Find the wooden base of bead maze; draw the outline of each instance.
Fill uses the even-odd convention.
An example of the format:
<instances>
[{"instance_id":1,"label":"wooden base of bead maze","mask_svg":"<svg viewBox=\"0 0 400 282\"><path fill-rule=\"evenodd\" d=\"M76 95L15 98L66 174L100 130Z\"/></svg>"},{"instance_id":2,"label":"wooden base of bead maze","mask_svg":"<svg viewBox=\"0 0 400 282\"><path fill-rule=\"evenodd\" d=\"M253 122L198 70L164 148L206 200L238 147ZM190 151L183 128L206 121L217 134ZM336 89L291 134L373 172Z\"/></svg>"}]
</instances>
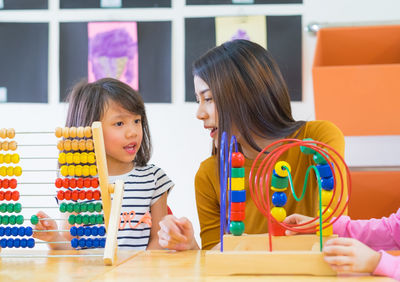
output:
<instances>
[{"instance_id":1,"label":"wooden base of bead maze","mask_svg":"<svg viewBox=\"0 0 400 282\"><path fill-rule=\"evenodd\" d=\"M241 236L224 235L224 251L222 252L216 250L206 252L205 259L206 271L208 275L226 275L249 274L301 275L332 276L336 274L324 260L323 255L319 249L319 241L320 239L318 235L272 236L273 252L269 252L268 234L261 234L247 235L245 234ZM333 236L323 237L323 242L337 236Z\"/></svg>"}]
</instances>

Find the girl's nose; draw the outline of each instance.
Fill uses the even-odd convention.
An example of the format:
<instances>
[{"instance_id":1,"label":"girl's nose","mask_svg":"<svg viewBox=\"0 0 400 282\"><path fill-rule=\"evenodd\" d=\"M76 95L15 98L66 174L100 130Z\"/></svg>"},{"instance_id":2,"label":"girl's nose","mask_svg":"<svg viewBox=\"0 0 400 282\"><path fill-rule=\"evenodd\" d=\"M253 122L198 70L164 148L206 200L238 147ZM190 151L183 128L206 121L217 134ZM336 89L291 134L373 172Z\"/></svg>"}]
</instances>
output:
<instances>
[{"instance_id":1,"label":"girl's nose","mask_svg":"<svg viewBox=\"0 0 400 282\"><path fill-rule=\"evenodd\" d=\"M126 136L129 137L133 137L137 135L137 128L133 125L134 126L129 126L126 131Z\"/></svg>"}]
</instances>

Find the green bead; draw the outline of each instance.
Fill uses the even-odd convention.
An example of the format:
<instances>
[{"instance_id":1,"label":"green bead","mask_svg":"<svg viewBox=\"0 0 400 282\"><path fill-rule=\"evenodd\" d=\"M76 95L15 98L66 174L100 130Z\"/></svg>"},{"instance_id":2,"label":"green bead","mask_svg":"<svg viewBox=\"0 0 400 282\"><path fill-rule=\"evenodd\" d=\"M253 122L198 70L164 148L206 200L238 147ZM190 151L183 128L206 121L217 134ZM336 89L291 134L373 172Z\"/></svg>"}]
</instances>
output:
<instances>
[{"instance_id":1,"label":"green bead","mask_svg":"<svg viewBox=\"0 0 400 282\"><path fill-rule=\"evenodd\" d=\"M59 208L59 209L61 213L65 213L66 212L67 204L65 203L61 203L60 207Z\"/></svg>"},{"instance_id":2,"label":"green bead","mask_svg":"<svg viewBox=\"0 0 400 282\"><path fill-rule=\"evenodd\" d=\"M77 224L82 224L82 216L80 215L76 215L75 222Z\"/></svg>"},{"instance_id":3,"label":"green bead","mask_svg":"<svg viewBox=\"0 0 400 282\"><path fill-rule=\"evenodd\" d=\"M271 182L271 186L275 188L284 188L288 187L289 182L288 177L280 177L273 174L272 177Z\"/></svg>"},{"instance_id":4,"label":"green bead","mask_svg":"<svg viewBox=\"0 0 400 282\"><path fill-rule=\"evenodd\" d=\"M243 222L241 221L231 221L230 226L230 232L235 236L239 236L243 234L244 230L245 227Z\"/></svg>"},{"instance_id":5,"label":"green bead","mask_svg":"<svg viewBox=\"0 0 400 282\"><path fill-rule=\"evenodd\" d=\"M39 220L37 216L36 215L32 215L30 219L31 223L31 224L35 225L38 224Z\"/></svg>"},{"instance_id":6,"label":"green bead","mask_svg":"<svg viewBox=\"0 0 400 282\"><path fill-rule=\"evenodd\" d=\"M89 224L89 216L88 215L84 215L82 218L82 223L86 225Z\"/></svg>"},{"instance_id":7,"label":"green bead","mask_svg":"<svg viewBox=\"0 0 400 282\"><path fill-rule=\"evenodd\" d=\"M22 215L18 215L16 218L16 221L18 225L22 225L24 222L24 217Z\"/></svg>"},{"instance_id":8,"label":"green bead","mask_svg":"<svg viewBox=\"0 0 400 282\"><path fill-rule=\"evenodd\" d=\"M93 212L95 211L95 205L93 203L89 203L88 206L88 211L92 213Z\"/></svg>"},{"instance_id":9,"label":"green bead","mask_svg":"<svg viewBox=\"0 0 400 282\"><path fill-rule=\"evenodd\" d=\"M239 167L241 168L232 168L231 171L231 177L234 178L241 178L245 177L245 171L244 167Z\"/></svg>"},{"instance_id":10,"label":"green bead","mask_svg":"<svg viewBox=\"0 0 400 282\"><path fill-rule=\"evenodd\" d=\"M8 205L7 203L7 212L10 213L14 212L14 204L13 203L9 203Z\"/></svg>"},{"instance_id":11,"label":"green bead","mask_svg":"<svg viewBox=\"0 0 400 282\"><path fill-rule=\"evenodd\" d=\"M327 164L327 162L324 158L320 153L316 152L313 157L314 162L317 164ZM326 153L325 156L327 157Z\"/></svg>"},{"instance_id":12,"label":"green bead","mask_svg":"<svg viewBox=\"0 0 400 282\"><path fill-rule=\"evenodd\" d=\"M104 220L103 215L97 215L96 218L96 223L99 224L103 224L104 222Z\"/></svg>"},{"instance_id":13,"label":"green bead","mask_svg":"<svg viewBox=\"0 0 400 282\"><path fill-rule=\"evenodd\" d=\"M2 224L4 225L8 225L9 223L9 216L8 215L4 215L2 218Z\"/></svg>"},{"instance_id":14,"label":"green bead","mask_svg":"<svg viewBox=\"0 0 400 282\"><path fill-rule=\"evenodd\" d=\"M300 149L302 153L307 154L315 154L316 151L308 147L304 146L300 146ZM303 141L313 141L313 139L311 138L307 138L303 139ZM316 145L315 143L311 143L310 145Z\"/></svg>"},{"instance_id":15,"label":"green bead","mask_svg":"<svg viewBox=\"0 0 400 282\"><path fill-rule=\"evenodd\" d=\"M80 210L80 205L81 204L77 203L75 204L74 205L74 212L79 213L80 213L81 209Z\"/></svg>"},{"instance_id":16,"label":"green bead","mask_svg":"<svg viewBox=\"0 0 400 282\"><path fill-rule=\"evenodd\" d=\"M68 203L70 204L67 204L67 211L71 213L72 212L74 211L74 205L72 203Z\"/></svg>"},{"instance_id":17,"label":"green bead","mask_svg":"<svg viewBox=\"0 0 400 282\"><path fill-rule=\"evenodd\" d=\"M11 215L9 218L9 224L14 225L16 224L16 216L15 215Z\"/></svg>"},{"instance_id":18,"label":"green bead","mask_svg":"<svg viewBox=\"0 0 400 282\"><path fill-rule=\"evenodd\" d=\"M74 215L70 215L68 219L69 224L71 224L71 225L75 224L75 220L76 216Z\"/></svg>"},{"instance_id":19,"label":"green bead","mask_svg":"<svg viewBox=\"0 0 400 282\"><path fill-rule=\"evenodd\" d=\"M96 215L90 215L89 220L90 224L92 224L92 225L96 224Z\"/></svg>"},{"instance_id":20,"label":"green bead","mask_svg":"<svg viewBox=\"0 0 400 282\"><path fill-rule=\"evenodd\" d=\"M22 209L22 205L19 203L15 203L14 206L14 212L16 213L20 213Z\"/></svg>"},{"instance_id":21,"label":"green bead","mask_svg":"<svg viewBox=\"0 0 400 282\"><path fill-rule=\"evenodd\" d=\"M7 210L7 204L4 203L0 205L0 211L1 213L5 213Z\"/></svg>"},{"instance_id":22,"label":"green bead","mask_svg":"<svg viewBox=\"0 0 400 282\"><path fill-rule=\"evenodd\" d=\"M81 202L80 207L81 212L87 212L88 208L88 204L82 203Z\"/></svg>"},{"instance_id":23,"label":"green bead","mask_svg":"<svg viewBox=\"0 0 400 282\"><path fill-rule=\"evenodd\" d=\"M97 204L96 202L95 209L96 212L101 212L102 210L102 204L103 203L99 202Z\"/></svg>"},{"instance_id":24,"label":"green bead","mask_svg":"<svg viewBox=\"0 0 400 282\"><path fill-rule=\"evenodd\" d=\"M0 224L2 224L2 220L3 216L0 215Z\"/></svg>"}]
</instances>

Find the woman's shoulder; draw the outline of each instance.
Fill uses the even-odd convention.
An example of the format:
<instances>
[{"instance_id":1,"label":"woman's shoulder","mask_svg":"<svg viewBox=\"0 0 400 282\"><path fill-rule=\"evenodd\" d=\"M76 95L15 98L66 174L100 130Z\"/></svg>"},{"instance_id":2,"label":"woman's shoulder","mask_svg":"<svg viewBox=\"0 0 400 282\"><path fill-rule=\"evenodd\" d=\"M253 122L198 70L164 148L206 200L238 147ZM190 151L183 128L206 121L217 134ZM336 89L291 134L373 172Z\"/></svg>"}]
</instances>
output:
<instances>
[{"instance_id":1,"label":"woman's shoulder","mask_svg":"<svg viewBox=\"0 0 400 282\"><path fill-rule=\"evenodd\" d=\"M197 177L200 175L212 173L215 173L217 164L217 157L218 156L215 155L211 156L201 162L197 171L196 176Z\"/></svg>"},{"instance_id":2,"label":"woman's shoulder","mask_svg":"<svg viewBox=\"0 0 400 282\"><path fill-rule=\"evenodd\" d=\"M306 122L299 134L298 139L311 138L318 141L325 142L332 139L344 139L344 136L341 130L333 123L329 121L325 120L317 120L315 121L310 121Z\"/></svg>"}]
</instances>

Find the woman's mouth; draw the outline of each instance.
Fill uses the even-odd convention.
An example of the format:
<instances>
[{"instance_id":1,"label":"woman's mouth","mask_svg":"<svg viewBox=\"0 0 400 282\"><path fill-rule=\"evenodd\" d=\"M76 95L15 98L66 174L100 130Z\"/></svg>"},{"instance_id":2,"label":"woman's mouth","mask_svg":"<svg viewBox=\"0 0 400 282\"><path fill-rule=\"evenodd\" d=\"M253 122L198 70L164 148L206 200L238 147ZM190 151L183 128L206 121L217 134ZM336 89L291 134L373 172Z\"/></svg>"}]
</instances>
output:
<instances>
[{"instance_id":1,"label":"woman's mouth","mask_svg":"<svg viewBox=\"0 0 400 282\"><path fill-rule=\"evenodd\" d=\"M210 133L210 137L213 138L214 138L218 130L217 128L212 128Z\"/></svg>"}]
</instances>

